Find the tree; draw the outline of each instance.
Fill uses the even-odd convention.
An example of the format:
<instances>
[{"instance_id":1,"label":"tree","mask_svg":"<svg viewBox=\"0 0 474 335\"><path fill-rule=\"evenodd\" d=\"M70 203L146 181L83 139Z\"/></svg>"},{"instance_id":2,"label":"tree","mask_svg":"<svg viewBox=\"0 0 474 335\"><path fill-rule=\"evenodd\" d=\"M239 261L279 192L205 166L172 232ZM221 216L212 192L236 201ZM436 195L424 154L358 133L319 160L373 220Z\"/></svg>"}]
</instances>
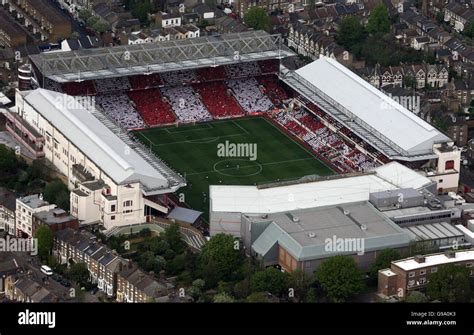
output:
<instances>
[{"instance_id":1,"label":"tree","mask_svg":"<svg viewBox=\"0 0 474 335\"><path fill-rule=\"evenodd\" d=\"M198 269L201 277L211 279L210 276L214 277L211 282L206 281L208 285L217 285L217 282L221 280L228 281L233 278L241 265L243 261L243 255L238 243L231 235L221 233L214 236L204 246L198 260Z\"/></svg>"},{"instance_id":2,"label":"tree","mask_svg":"<svg viewBox=\"0 0 474 335\"><path fill-rule=\"evenodd\" d=\"M336 38L338 43L349 49L351 49L355 45L361 42L365 37L364 27L360 22L358 18L354 16L349 16L342 19L339 25L337 34Z\"/></svg>"},{"instance_id":3,"label":"tree","mask_svg":"<svg viewBox=\"0 0 474 335\"><path fill-rule=\"evenodd\" d=\"M43 195L44 199L50 203L55 204L60 208L69 211L70 205L70 193L66 185L60 180L56 179L47 184L44 190Z\"/></svg>"},{"instance_id":4,"label":"tree","mask_svg":"<svg viewBox=\"0 0 474 335\"><path fill-rule=\"evenodd\" d=\"M87 19L86 24L90 27L91 27L95 24L100 20L100 18L96 16L92 16Z\"/></svg>"},{"instance_id":5,"label":"tree","mask_svg":"<svg viewBox=\"0 0 474 335\"><path fill-rule=\"evenodd\" d=\"M134 17L139 19L142 24L148 23L148 14L152 12L152 6L150 2L151 1L141 0L135 0L130 3L130 7L132 14Z\"/></svg>"},{"instance_id":6,"label":"tree","mask_svg":"<svg viewBox=\"0 0 474 335\"><path fill-rule=\"evenodd\" d=\"M76 263L72 264L68 272L68 276L79 284L82 285L86 285L89 280L89 272L86 264L81 262L82 263Z\"/></svg>"},{"instance_id":7,"label":"tree","mask_svg":"<svg viewBox=\"0 0 474 335\"><path fill-rule=\"evenodd\" d=\"M215 303L231 303L235 301L234 298L227 293L223 292L224 293L220 293L214 296L213 301Z\"/></svg>"},{"instance_id":8,"label":"tree","mask_svg":"<svg viewBox=\"0 0 474 335\"><path fill-rule=\"evenodd\" d=\"M306 274L303 270L297 269L289 274L288 279L288 287L294 290L294 296L297 301L303 301L305 300L312 281L311 275Z\"/></svg>"},{"instance_id":9,"label":"tree","mask_svg":"<svg viewBox=\"0 0 474 335\"><path fill-rule=\"evenodd\" d=\"M455 302L470 302L471 292L469 276L469 271L467 268L450 264L440 267L437 272L430 275L430 279L427 286L427 294L430 299L439 301L452 303Z\"/></svg>"},{"instance_id":10,"label":"tree","mask_svg":"<svg viewBox=\"0 0 474 335\"><path fill-rule=\"evenodd\" d=\"M387 7L383 4L378 4L380 5L375 6L370 15L368 20L367 27L367 32L374 34L384 34L389 32L391 24L389 15Z\"/></svg>"},{"instance_id":11,"label":"tree","mask_svg":"<svg viewBox=\"0 0 474 335\"><path fill-rule=\"evenodd\" d=\"M256 30L264 30L269 31L271 28L271 22L270 18L266 12L266 10L262 8L254 6L255 7L250 8L244 16L244 21L247 26Z\"/></svg>"},{"instance_id":12,"label":"tree","mask_svg":"<svg viewBox=\"0 0 474 335\"><path fill-rule=\"evenodd\" d=\"M427 299L426 295L421 292L417 291L414 291L410 293L404 301L408 303L425 303L429 302L428 297Z\"/></svg>"},{"instance_id":13,"label":"tree","mask_svg":"<svg viewBox=\"0 0 474 335\"><path fill-rule=\"evenodd\" d=\"M268 299L266 293L262 292L254 292L247 297L247 302L254 303L263 303L268 302Z\"/></svg>"},{"instance_id":14,"label":"tree","mask_svg":"<svg viewBox=\"0 0 474 335\"><path fill-rule=\"evenodd\" d=\"M306 302L309 303L314 303L318 302L318 296L317 289L313 287L311 287L308 291L306 298Z\"/></svg>"},{"instance_id":15,"label":"tree","mask_svg":"<svg viewBox=\"0 0 474 335\"><path fill-rule=\"evenodd\" d=\"M16 172L16 157L14 151L2 144L0 144L0 171L2 174L7 173L12 173Z\"/></svg>"},{"instance_id":16,"label":"tree","mask_svg":"<svg viewBox=\"0 0 474 335\"><path fill-rule=\"evenodd\" d=\"M393 249L384 249L378 253L375 262L371 265L370 270L370 276L372 280L377 280L378 278L378 271L382 269L389 268L391 264L392 261L396 260L401 258L400 254L397 250Z\"/></svg>"},{"instance_id":17,"label":"tree","mask_svg":"<svg viewBox=\"0 0 474 335\"><path fill-rule=\"evenodd\" d=\"M163 234L163 238L168 244L172 250L176 253L181 253L185 250L186 246L185 242L183 240L179 224L175 223L173 223L167 228Z\"/></svg>"},{"instance_id":18,"label":"tree","mask_svg":"<svg viewBox=\"0 0 474 335\"><path fill-rule=\"evenodd\" d=\"M362 291L363 287L363 274L352 257L338 255L340 256L335 256L321 263L321 264L315 273L315 278L320 284L329 299L333 302L343 302L352 296Z\"/></svg>"},{"instance_id":19,"label":"tree","mask_svg":"<svg viewBox=\"0 0 474 335\"><path fill-rule=\"evenodd\" d=\"M463 32L465 35L471 38L473 38L474 36L474 20L470 21L465 25Z\"/></svg>"},{"instance_id":20,"label":"tree","mask_svg":"<svg viewBox=\"0 0 474 335\"><path fill-rule=\"evenodd\" d=\"M108 31L110 27L109 23L103 20L100 20L98 21L92 25L92 29L98 33L104 33Z\"/></svg>"},{"instance_id":21,"label":"tree","mask_svg":"<svg viewBox=\"0 0 474 335\"><path fill-rule=\"evenodd\" d=\"M166 271L168 275L176 275L180 273L185 270L186 260L185 254L180 254L176 256L172 259L173 260L168 261L166 267Z\"/></svg>"},{"instance_id":22,"label":"tree","mask_svg":"<svg viewBox=\"0 0 474 335\"><path fill-rule=\"evenodd\" d=\"M52 250L54 243L53 237L53 233L50 228L46 225L41 225L37 230L35 236L38 242L38 256L39 256L41 260L47 260Z\"/></svg>"},{"instance_id":23,"label":"tree","mask_svg":"<svg viewBox=\"0 0 474 335\"><path fill-rule=\"evenodd\" d=\"M287 274L275 268L271 267L262 271L256 272L251 279L251 287L252 291L257 292L268 292L276 295L280 295L286 290L287 278Z\"/></svg>"},{"instance_id":24,"label":"tree","mask_svg":"<svg viewBox=\"0 0 474 335\"><path fill-rule=\"evenodd\" d=\"M87 22L87 21L92 15L91 11L86 9L84 10L79 11L79 18L85 22Z\"/></svg>"}]
</instances>

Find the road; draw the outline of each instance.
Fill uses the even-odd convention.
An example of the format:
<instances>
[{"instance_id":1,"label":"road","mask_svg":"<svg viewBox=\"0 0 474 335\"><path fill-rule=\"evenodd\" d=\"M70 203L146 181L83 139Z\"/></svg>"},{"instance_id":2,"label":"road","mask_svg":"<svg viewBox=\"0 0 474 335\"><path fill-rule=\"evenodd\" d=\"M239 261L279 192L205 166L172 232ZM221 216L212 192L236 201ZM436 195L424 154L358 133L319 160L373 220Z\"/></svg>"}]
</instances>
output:
<instances>
[{"instance_id":1,"label":"road","mask_svg":"<svg viewBox=\"0 0 474 335\"><path fill-rule=\"evenodd\" d=\"M88 34L85 28L85 26L81 25L81 23L72 17L69 12L65 9L62 9L58 1L56 0L47 0L52 4L64 13L71 23L73 32L78 32L81 37L85 37L89 35Z\"/></svg>"}]
</instances>

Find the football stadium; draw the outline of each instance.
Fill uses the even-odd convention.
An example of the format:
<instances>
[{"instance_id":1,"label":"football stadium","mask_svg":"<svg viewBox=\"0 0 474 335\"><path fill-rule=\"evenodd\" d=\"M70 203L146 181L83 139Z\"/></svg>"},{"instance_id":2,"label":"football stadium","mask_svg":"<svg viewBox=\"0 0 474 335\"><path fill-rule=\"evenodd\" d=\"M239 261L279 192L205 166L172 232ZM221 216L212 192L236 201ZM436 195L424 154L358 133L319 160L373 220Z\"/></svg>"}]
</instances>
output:
<instances>
[{"instance_id":1,"label":"football stadium","mask_svg":"<svg viewBox=\"0 0 474 335\"><path fill-rule=\"evenodd\" d=\"M185 204L199 211L208 212L209 185L257 185L301 179L306 176L325 176L333 174L365 173L395 160L418 171L437 183L438 193L448 192L458 184L460 153L448 137L382 93L333 59L324 56L296 71L288 70L281 61L296 54L285 46L281 36L258 31L248 32L156 43L34 55L30 57L34 75L34 83L39 87L71 96L87 105L103 125L109 129L159 171L175 170L186 182L170 180L170 184L182 186L177 190L166 186L154 194L146 193L142 208L143 220L151 216L166 216L173 208L184 205L178 200L183 192ZM256 146L256 159L232 153L219 156L218 145L244 144ZM129 157L118 151L113 155L126 162ZM89 168L75 163L77 169L86 173ZM110 226L121 225L111 221Z\"/></svg>"}]
</instances>

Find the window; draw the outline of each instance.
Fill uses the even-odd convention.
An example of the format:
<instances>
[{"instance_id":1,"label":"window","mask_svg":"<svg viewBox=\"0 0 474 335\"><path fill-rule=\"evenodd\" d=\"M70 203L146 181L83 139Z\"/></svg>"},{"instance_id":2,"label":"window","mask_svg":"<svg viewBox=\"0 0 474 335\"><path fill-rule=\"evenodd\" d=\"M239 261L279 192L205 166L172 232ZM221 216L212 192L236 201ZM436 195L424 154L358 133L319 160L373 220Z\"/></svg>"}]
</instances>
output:
<instances>
[{"instance_id":1,"label":"window","mask_svg":"<svg viewBox=\"0 0 474 335\"><path fill-rule=\"evenodd\" d=\"M446 161L445 164L445 168L446 170L453 169L454 169L454 160L448 160L450 161Z\"/></svg>"},{"instance_id":2,"label":"window","mask_svg":"<svg viewBox=\"0 0 474 335\"><path fill-rule=\"evenodd\" d=\"M426 274L426 270L420 270L420 275L425 275Z\"/></svg>"},{"instance_id":3,"label":"window","mask_svg":"<svg viewBox=\"0 0 474 335\"><path fill-rule=\"evenodd\" d=\"M415 277L415 272L413 271L411 272L409 272L409 277L411 278Z\"/></svg>"},{"instance_id":4,"label":"window","mask_svg":"<svg viewBox=\"0 0 474 335\"><path fill-rule=\"evenodd\" d=\"M421 277L420 279L419 277L419 282L420 286L421 284L425 284L426 282L426 278L425 277Z\"/></svg>"},{"instance_id":5,"label":"window","mask_svg":"<svg viewBox=\"0 0 474 335\"><path fill-rule=\"evenodd\" d=\"M415 281L414 280L410 280L409 282L408 280L408 286L410 287L414 285L415 283Z\"/></svg>"},{"instance_id":6,"label":"window","mask_svg":"<svg viewBox=\"0 0 474 335\"><path fill-rule=\"evenodd\" d=\"M431 267L431 273L436 273L437 271L437 267L433 267L432 269Z\"/></svg>"},{"instance_id":7,"label":"window","mask_svg":"<svg viewBox=\"0 0 474 335\"><path fill-rule=\"evenodd\" d=\"M129 207L133 205L133 201L131 200L126 200L128 201L124 201L123 204L124 207Z\"/></svg>"},{"instance_id":8,"label":"window","mask_svg":"<svg viewBox=\"0 0 474 335\"><path fill-rule=\"evenodd\" d=\"M116 210L116 205L111 205L111 212L115 212Z\"/></svg>"},{"instance_id":9,"label":"window","mask_svg":"<svg viewBox=\"0 0 474 335\"><path fill-rule=\"evenodd\" d=\"M111 220L115 220L115 216L111 216Z\"/></svg>"},{"instance_id":10,"label":"window","mask_svg":"<svg viewBox=\"0 0 474 335\"><path fill-rule=\"evenodd\" d=\"M437 182L442 183L443 181L443 179L439 179L439 181Z\"/></svg>"},{"instance_id":11,"label":"window","mask_svg":"<svg viewBox=\"0 0 474 335\"><path fill-rule=\"evenodd\" d=\"M472 263L466 263L466 267L470 268L471 266L472 268Z\"/></svg>"}]
</instances>

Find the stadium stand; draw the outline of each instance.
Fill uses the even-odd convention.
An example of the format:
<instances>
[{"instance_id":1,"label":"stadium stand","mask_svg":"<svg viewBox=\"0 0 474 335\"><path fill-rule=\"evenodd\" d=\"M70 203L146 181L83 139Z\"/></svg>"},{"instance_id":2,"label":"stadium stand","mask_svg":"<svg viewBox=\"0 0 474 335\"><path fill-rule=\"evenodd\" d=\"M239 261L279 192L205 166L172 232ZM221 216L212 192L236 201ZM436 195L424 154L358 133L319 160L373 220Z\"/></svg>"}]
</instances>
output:
<instances>
[{"instance_id":1,"label":"stadium stand","mask_svg":"<svg viewBox=\"0 0 474 335\"><path fill-rule=\"evenodd\" d=\"M193 70L179 70L181 71L166 72L161 74L161 76L165 83L171 85L177 85L195 83L199 80L198 79L196 72Z\"/></svg>"},{"instance_id":2,"label":"stadium stand","mask_svg":"<svg viewBox=\"0 0 474 335\"><path fill-rule=\"evenodd\" d=\"M143 128L146 126L143 120L139 114L134 107L133 107L129 98L126 94L121 94L117 93L112 95L100 95L96 97L96 101L98 106L116 123L125 129L134 129Z\"/></svg>"},{"instance_id":3,"label":"stadium stand","mask_svg":"<svg viewBox=\"0 0 474 335\"><path fill-rule=\"evenodd\" d=\"M180 87L166 87L161 89L161 91L169 100L173 110L181 122L196 122L212 120L212 116L203 104L191 86L182 86Z\"/></svg>"},{"instance_id":4,"label":"stadium stand","mask_svg":"<svg viewBox=\"0 0 474 335\"><path fill-rule=\"evenodd\" d=\"M226 70L224 66L217 66L219 67L209 68L201 68L197 70L198 76L201 82L202 81L208 81L223 80L227 79L227 74Z\"/></svg>"},{"instance_id":5,"label":"stadium stand","mask_svg":"<svg viewBox=\"0 0 474 335\"><path fill-rule=\"evenodd\" d=\"M274 107L272 103L268 97L263 94L259 87L258 81L254 78L249 78L247 79L231 80L227 82L228 87L231 89L238 102L245 112L250 113L267 112L273 109Z\"/></svg>"},{"instance_id":6,"label":"stadium stand","mask_svg":"<svg viewBox=\"0 0 474 335\"><path fill-rule=\"evenodd\" d=\"M243 63L227 65L226 67L226 71L228 76L228 78L232 79L241 78L246 78L251 76L255 76L261 74L261 71L257 63L253 62L249 62L247 63Z\"/></svg>"},{"instance_id":7,"label":"stadium stand","mask_svg":"<svg viewBox=\"0 0 474 335\"><path fill-rule=\"evenodd\" d=\"M130 91L128 95L136 105L136 108L147 125L152 126L174 123L176 118L171 109L171 107L163 98L158 88L153 90Z\"/></svg>"},{"instance_id":8,"label":"stadium stand","mask_svg":"<svg viewBox=\"0 0 474 335\"><path fill-rule=\"evenodd\" d=\"M64 83L62 86L62 91L67 94L70 95L75 96L96 95L97 93L93 81L85 81L83 82L74 82Z\"/></svg>"},{"instance_id":9,"label":"stadium stand","mask_svg":"<svg viewBox=\"0 0 474 335\"><path fill-rule=\"evenodd\" d=\"M201 99L211 114L216 118L223 118L243 116L245 114L233 97L223 82L210 82L194 85L195 91L199 93Z\"/></svg>"},{"instance_id":10,"label":"stadium stand","mask_svg":"<svg viewBox=\"0 0 474 335\"><path fill-rule=\"evenodd\" d=\"M156 88L164 85L162 78L159 74L152 74L150 75L145 75L133 76L129 77L129 81L132 89L135 90L141 89Z\"/></svg>"},{"instance_id":11,"label":"stadium stand","mask_svg":"<svg viewBox=\"0 0 474 335\"><path fill-rule=\"evenodd\" d=\"M131 89L131 86L129 81L127 77L118 77L114 78L111 78L95 80L95 85L97 92L97 93L102 94L127 91Z\"/></svg>"},{"instance_id":12,"label":"stadium stand","mask_svg":"<svg viewBox=\"0 0 474 335\"><path fill-rule=\"evenodd\" d=\"M262 74L270 74L277 73L279 70L279 61L277 60L265 60L263 61L259 61L258 64Z\"/></svg>"},{"instance_id":13,"label":"stadium stand","mask_svg":"<svg viewBox=\"0 0 474 335\"><path fill-rule=\"evenodd\" d=\"M279 106L281 105L283 101L289 98L287 94L283 88L278 84L278 80L275 76L272 75L268 76L263 76L258 78L258 82L262 85L264 89L264 93L268 96L274 105Z\"/></svg>"}]
</instances>

